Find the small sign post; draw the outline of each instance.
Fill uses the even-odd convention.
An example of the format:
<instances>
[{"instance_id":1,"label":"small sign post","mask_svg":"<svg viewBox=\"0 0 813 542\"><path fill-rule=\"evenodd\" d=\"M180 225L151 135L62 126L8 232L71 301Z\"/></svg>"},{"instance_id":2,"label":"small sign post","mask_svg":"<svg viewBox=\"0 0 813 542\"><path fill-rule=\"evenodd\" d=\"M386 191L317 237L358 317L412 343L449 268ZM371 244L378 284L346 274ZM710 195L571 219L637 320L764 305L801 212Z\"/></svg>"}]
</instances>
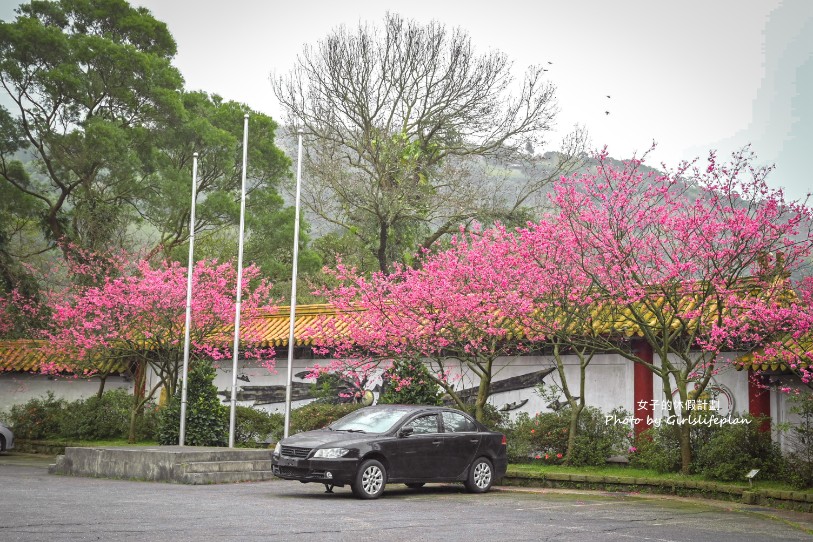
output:
<instances>
[{"instance_id":1,"label":"small sign post","mask_svg":"<svg viewBox=\"0 0 813 542\"><path fill-rule=\"evenodd\" d=\"M745 475L749 482L749 488L753 488L753 478L757 475L760 470L761 469L753 469Z\"/></svg>"}]
</instances>

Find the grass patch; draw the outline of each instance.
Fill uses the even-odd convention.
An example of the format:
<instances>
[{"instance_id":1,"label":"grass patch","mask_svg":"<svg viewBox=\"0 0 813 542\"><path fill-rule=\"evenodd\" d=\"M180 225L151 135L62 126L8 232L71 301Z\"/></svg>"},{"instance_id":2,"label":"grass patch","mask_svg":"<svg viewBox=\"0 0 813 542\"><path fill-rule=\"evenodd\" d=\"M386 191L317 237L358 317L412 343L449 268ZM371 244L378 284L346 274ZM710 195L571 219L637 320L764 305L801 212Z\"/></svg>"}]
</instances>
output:
<instances>
[{"instance_id":1,"label":"grass patch","mask_svg":"<svg viewBox=\"0 0 813 542\"><path fill-rule=\"evenodd\" d=\"M682 481L713 482L699 474L685 475L678 473L660 473L654 470L612 465L591 467L571 467L560 465L511 463L508 468L509 474L529 474L533 475L554 474L605 476L628 478L643 478L651 480L662 480L666 486L671 482ZM799 490L784 482L771 480L760 480L758 475L753 484L753 489L769 489L783 491L790 491L813 494L813 489ZM747 480L741 481L725 482L724 485L749 488Z\"/></svg>"}]
</instances>

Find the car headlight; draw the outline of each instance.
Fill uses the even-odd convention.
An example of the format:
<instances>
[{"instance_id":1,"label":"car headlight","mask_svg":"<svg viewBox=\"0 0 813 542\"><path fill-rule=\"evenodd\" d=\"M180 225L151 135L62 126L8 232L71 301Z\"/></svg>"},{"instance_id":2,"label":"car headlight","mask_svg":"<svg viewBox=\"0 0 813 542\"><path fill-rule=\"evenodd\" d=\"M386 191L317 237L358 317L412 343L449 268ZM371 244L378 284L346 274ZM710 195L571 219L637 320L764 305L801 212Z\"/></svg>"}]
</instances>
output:
<instances>
[{"instance_id":1,"label":"car headlight","mask_svg":"<svg viewBox=\"0 0 813 542\"><path fill-rule=\"evenodd\" d=\"M273 454L276 455L280 455L281 451L281 443L279 442L277 442L274 449Z\"/></svg>"},{"instance_id":2,"label":"car headlight","mask_svg":"<svg viewBox=\"0 0 813 542\"><path fill-rule=\"evenodd\" d=\"M325 448L321 449L317 449L312 458L327 458L329 459L342 457L349 453L350 450L343 448Z\"/></svg>"}]
</instances>

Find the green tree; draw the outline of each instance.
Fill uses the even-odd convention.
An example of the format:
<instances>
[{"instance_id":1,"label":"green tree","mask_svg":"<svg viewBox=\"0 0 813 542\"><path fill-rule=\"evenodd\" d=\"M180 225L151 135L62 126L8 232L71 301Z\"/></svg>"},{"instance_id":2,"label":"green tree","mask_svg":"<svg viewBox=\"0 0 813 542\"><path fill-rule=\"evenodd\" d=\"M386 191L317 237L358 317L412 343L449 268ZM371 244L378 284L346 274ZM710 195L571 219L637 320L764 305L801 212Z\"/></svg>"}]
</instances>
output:
<instances>
[{"instance_id":1,"label":"green tree","mask_svg":"<svg viewBox=\"0 0 813 542\"><path fill-rule=\"evenodd\" d=\"M221 403L214 385L215 370L209 361L199 360L191 364L187 381L187 411L185 443L191 446L223 446L227 444L229 424L229 409ZM166 445L178 445L179 435L181 400L181 390L178 389L160 415L159 426L159 443Z\"/></svg>"},{"instance_id":2,"label":"green tree","mask_svg":"<svg viewBox=\"0 0 813 542\"><path fill-rule=\"evenodd\" d=\"M185 261L188 240L193 153L199 154L196 230L204 256L232 259L236 253L236 230L239 218L244 116L249 114L248 171L248 261L254 259L275 279L291 276L290 241L294 215L277 193L281 181L289 176L290 159L275 145L275 121L245 105L202 92L184 91L181 75L171 63L177 49L168 28L143 8L133 8L124 0L62 0L51 2L34 0L18 8L15 22L0 22L0 84L12 103L11 111L0 107L0 258L0 287L5 290L18 287L24 277L19 263L56 246L79 255L78 248L97 253L121 247ZM308 238L304 235L301 261L305 274L321 267L318 258L305 248Z\"/></svg>"},{"instance_id":3,"label":"green tree","mask_svg":"<svg viewBox=\"0 0 813 542\"><path fill-rule=\"evenodd\" d=\"M294 222L284 211L282 201L277 192L280 183L289 173L290 161L275 144L276 123L268 116L252 110L246 105L202 92L183 92L182 97L182 113L158 133L147 164L150 190L145 192L138 205L143 216L160 235L156 246L167 253L186 253L184 245L189 237L189 218L191 194L191 170L194 152L199 153L198 174L198 202L196 206L196 235L212 237L214 247L223 245L219 235L225 228L230 235L239 221L242 168L242 145L245 115L249 115L249 133L247 163L247 225L272 221L282 213L283 221ZM229 253L216 256L231 258L236 252L226 243Z\"/></svg>"},{"instance_id":4,"label":"green tree","mask_svg":"<svg viewBox=\"0 0 813 542\"><path fill-rule=\"evenodd\" d=\"M95 250L122 243L131 217L130 203L147 188L141 182L141 156L151 144L152 132L166 120L177 117L181 107L179 99L182 77L170 62L177 48L165 24L156 20L145 8L133 8L123 0L79 0L35 1L19 6L15 22L0 22L0 84L10 100L14 117L0 107L4 143L0 145L0 182L36 200L43 229L49 242L64 241ZM14 152L23 148L32 155L28 172Z\"/></svg>"}]
</instances>

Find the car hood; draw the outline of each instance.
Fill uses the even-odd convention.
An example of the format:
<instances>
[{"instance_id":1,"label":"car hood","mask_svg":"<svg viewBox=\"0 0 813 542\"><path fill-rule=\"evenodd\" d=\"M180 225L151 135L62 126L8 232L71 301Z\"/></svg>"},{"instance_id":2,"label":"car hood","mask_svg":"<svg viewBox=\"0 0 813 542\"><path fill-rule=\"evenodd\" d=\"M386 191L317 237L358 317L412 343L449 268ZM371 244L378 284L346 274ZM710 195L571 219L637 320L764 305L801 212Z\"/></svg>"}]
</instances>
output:
<instances>
[{"instance_id":1,"label":"car hood","mask_svg":"<svg viewBox=\"0 0 813 542\"><path fill-rule=\"evenodd\" d=\"M305 448L330 447L347 447L367 441L381 438L382 434L368 434L320 429L305 432L290 436L281 441L281 446L291 446Z\"/></svg>"}]
</instances>

